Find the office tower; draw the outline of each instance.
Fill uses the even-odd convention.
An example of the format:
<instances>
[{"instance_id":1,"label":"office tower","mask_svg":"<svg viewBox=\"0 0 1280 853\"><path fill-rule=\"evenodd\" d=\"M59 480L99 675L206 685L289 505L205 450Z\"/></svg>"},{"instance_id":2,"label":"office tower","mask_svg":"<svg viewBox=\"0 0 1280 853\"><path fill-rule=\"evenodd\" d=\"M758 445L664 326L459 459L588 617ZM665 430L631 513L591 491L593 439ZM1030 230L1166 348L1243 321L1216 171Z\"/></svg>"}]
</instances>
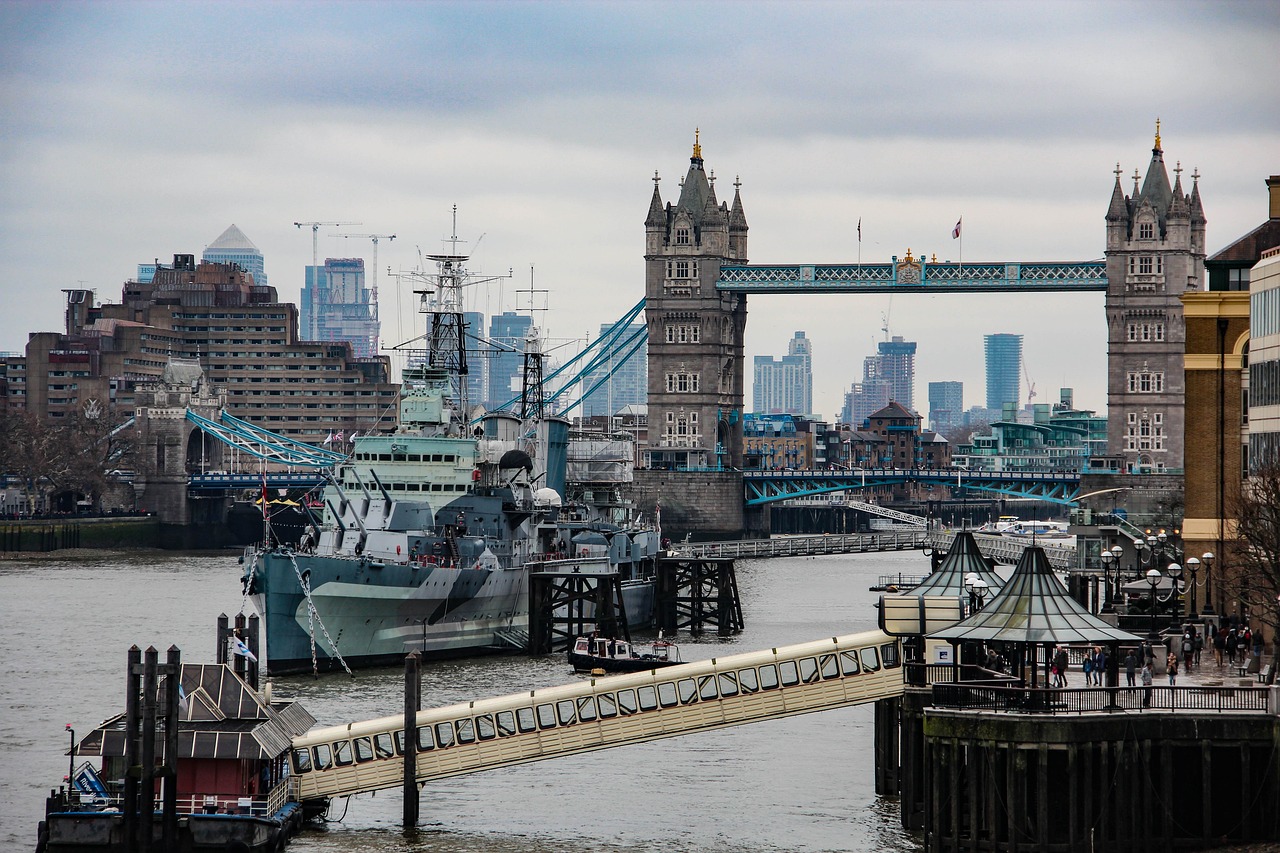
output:
<instances>
[{"instance_id":1,"label":"office tower","mask_svg":"<svg viewBox=\"0 0 1280 853\"><path fill-rule=\"evenodd\" d=\"M634 341L627 343L634 333L643 332L644 324L633 324L619 330L606 345L599 365L584 376L582 414L586 417L615 414L627 405L645 405L647 401L647 344L643 343L623 362L623 357L636 345ZM601 324L600 335L602 339L610 336L617 324Z\"/></svg>"},{"instance_id":2,"label":"office tower","mask_svg":"<svg viewBox=\"0 0 1280 853\"><path fill-rule=\"evenodd\" d=\"M939 432L947 430L960 424L963 411L963 383L955 381L928 382L929 418L931 429Z\"/></svg>"},{"instance_id":3,"label":"office tower","mask_svg":"<svg viewBox=\"0 0 1280 853\"><path fill-rule=\"evenodd\" d=\"M379 325L377 306L369 289L365 287L364 260L357 258L342 259L328 258L322 268L306 266L306 283L302 289L300 309L300 332L304 339L329 342L344 341L350 343L356 358L372 358L377 355L379 346Z\"/></svg>"},{"instance_id":4,"label":"office tower","mask_svg":"<svg viewBox=\"0 0 1280 853\"><path fill-rule=\"evenodd\" d=\"M885 407L890 401L890 384L880 373L883 366L881 356L875 355L865 357L863 368L864 373L863 380L852 384L850 390L846 395L841 414L841 420L851 425L853 429L859 429L871 414Z\"/></svg>"},{"instance_id":5,"label":"office tower","mask_svg":"<svg viewBox=\"0 0 1280 853\"><path fill-rule=\"evenodd\" d=\"M469 408L484 403L487 399L487 368L488 356L492 351L484 341L484 316L482 312L471 311L462 313L465 326L465 343L467 368L466 385L466 401Z\"/></svg>"},{"instance_id":6,"label":"office tower","mask_svg":"<svg viewBox=\"0 0 1280 853\"><path fill-rule=\"evenodd\" d=\"M494 355L487 360L487 409L503 407L518 411L522 385L525 339L533 325L531 317L508 311L491 316L488 337L494 349Z\"/></svg>"},{"instance_id":7,"label":"office tower","mask_svg":"<svg viewBox=\"0 0 1280 853\"><path fill-rule=\"evenodd\" d=\"M797 331L789 343L787 355L778 360L768 356L756 356L754 360L753 408L756 413L785 413L799 415L812 415L812 367L811 344L803 331Z\"/></svg>"},{"instance_id":8,"label":"office tower","mask_svg":"<svg viewBox=\"0 0 1280 853\"><path fill-rule=\"evenodd\" d=\"M253 276L255 283L265 286L269 283L264 268L264 257L262 253L236 225L232 224L212 243L204 251L201 258L202 262L217 263L234 263L241 269Z\"/></svg>"},{"instance_id":9,"label":"office tower","mask_svg":"<svg viewBox=\"0 0 1280 853\"><path fill-rule=\"evenodd\" d=\"M986 409L998 412L1002 410L1005 403L1013 403L1016 410L1020 400L1020 393L1022 366L1022 335L999 333L984 336L984 347L986 371Z\"/></svg>"},{"instance_id":10,"label":"office tower","mask_svg":"<svg viewBox=\"0 0 1280 853\"><path fill-rule=\"evenodd\" d=\"M889 384L889 395L891 400L898 403L909 411L914 411L914 357L918 343L905 341L902 336L893 336L891 340L878 343L878 357L880 362L879 375Z\"/></svg>"}]
</instances>

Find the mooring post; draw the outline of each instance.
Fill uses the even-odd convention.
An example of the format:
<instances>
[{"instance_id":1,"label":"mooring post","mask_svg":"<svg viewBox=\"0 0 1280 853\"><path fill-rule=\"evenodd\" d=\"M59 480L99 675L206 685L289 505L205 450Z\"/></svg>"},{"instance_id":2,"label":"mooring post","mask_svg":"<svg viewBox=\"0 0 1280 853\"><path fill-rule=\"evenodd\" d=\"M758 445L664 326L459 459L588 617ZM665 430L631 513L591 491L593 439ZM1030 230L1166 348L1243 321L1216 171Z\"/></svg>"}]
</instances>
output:
<instances>
[{"instance_id":1,"label":"mooring post","mask_svg":"<svg viewBox=\"0 0 1280 853\"><path fill-rule=\"evenodd\" d=\"M162 827L163 848L167 851L178 849L177 784L179 711L182 671L180 650L174 644L167 650L165 704L164 708L165 736L163 771Z\"/></svg>"},{"instance_id":2,"label":"mooring post","mask_svg":"<svg viewBox=\"0 0 1280 853\"><path fill-rule=\"evenodd\" d=\"M419 705L421 672L420 667L421 655L415 650L407 655L405 661L404 731L403 770L403 828L405 832L415 832L420 812L419 793L416 776L416 713Z\"/></svg>"},{"instance_id":3,"label":"mooring post","mask_svg":"<svg viewBox=\"0 0 1280 853\"><path fill-rule=\"evenodd\" d=\"M215 662L219 664L225 664L227 661L227 636L229 632L229 617L224 613L219 615L217 622L217 635L215 647Z\"/></svg>"},{"instance_id":4,"label":"mooring post","mask_svg":"<svg viewBox=\"0 0 1280 853\"><path fill-rule=\"evenodd\" d=\"M247 668L249 661L243 654L235 653L230 656L233 671L248 683L248 677ZM234 619L234 636L242 641L245 641L246 623L246 616L242 613L238 613Z\"/></svg>"},{"instance_id":5,"label":"mooring post","mask_svg":"<svg viewBox=\"0 0 1280 853\"><path fill-rule=\"evenodd\" d=\"M141 746L140 739L141 714L139 706L142 652L136 644L127 651L126 698L125 769L124 790L124 828L126 849L132 851L138 849L138 813L140 761Z\"/></svg>"},{"instance_id":6,"label":"mooring post","mask_svg":"<svg viewBox=\"0 0 1280 853\"><path fill-rule=\"evenodd\" d=\"M250 614L247 620L245 643L254 657L247 661L249 682L255 690L259 689L260 672L259 631L260 620L257 614Z\"/></svg>"},{"instance_id":7,"label":"mooring post","mask_svg":"<svg viewBox=\"0 0 1280 853\"><path fill-rule=\"evenodd\" d=\"M155 775L158 667L158 650L150 645L144 653L141 738L142 742L139 790L139 844L137 848L141 853L148 853L152 849L155 806Z\"/></svg>"}]
</instances>

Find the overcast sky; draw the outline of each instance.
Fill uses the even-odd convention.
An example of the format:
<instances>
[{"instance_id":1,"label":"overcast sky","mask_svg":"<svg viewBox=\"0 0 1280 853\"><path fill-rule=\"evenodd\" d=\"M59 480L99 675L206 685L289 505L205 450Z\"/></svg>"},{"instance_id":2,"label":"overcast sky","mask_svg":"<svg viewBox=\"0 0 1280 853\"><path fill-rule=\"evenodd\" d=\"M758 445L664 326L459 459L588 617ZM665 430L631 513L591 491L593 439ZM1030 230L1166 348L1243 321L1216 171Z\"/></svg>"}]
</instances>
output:
<instances>
[{"instance_id":1,"label":"overcast sky","mask_svg":"<svg viewBox=\"0 0 1280 853\"><path fill-rule=\"evenodd\" d=\"M0 351L22 351L28 332L62 328L62 288L93 287L100 301L115 301L139 262L202 250L234 222L264 252L269 281L285 300L297 300L313 241L294 221L347 221L347 232L398 235L378 246L384 342L409 333L412 311L396 316L396 283L385 270L414 268L418 251L438 251L458 205L458 233L483 273L514 271L514 281L475 297L475 310L513 309L533 267L551 309L539 318L553 340L591 336L643 297L643 227L656 169L671 202L687 167L695 127L724 201L740 176L753 263L857 262L856 223L862 219L861 261L884 262L908 250L956 260L952 226L964 216L964 261L1100 260L1114 168L1146 171L1158 116L1168 164L1200 169L1210 254L1259 224L1268 215L1264 177L1280 173L1280 4L1274 3L256 3L0 3L0 289ZM1024 334L1027 371L1043 402L1072 385L1079 405L1104 410L1106 343L1101 294L1040 296L750 297L747 356L782 354L796 329L813 339L817 412L833 418L887 319L892 333L919 342L915 406L924 410L928 381L963 380L966 406L984 404L982 335L996 331ZM320 257L371 257L371 240L334 238L321 228Z\"/></svg>"}]
</instances>

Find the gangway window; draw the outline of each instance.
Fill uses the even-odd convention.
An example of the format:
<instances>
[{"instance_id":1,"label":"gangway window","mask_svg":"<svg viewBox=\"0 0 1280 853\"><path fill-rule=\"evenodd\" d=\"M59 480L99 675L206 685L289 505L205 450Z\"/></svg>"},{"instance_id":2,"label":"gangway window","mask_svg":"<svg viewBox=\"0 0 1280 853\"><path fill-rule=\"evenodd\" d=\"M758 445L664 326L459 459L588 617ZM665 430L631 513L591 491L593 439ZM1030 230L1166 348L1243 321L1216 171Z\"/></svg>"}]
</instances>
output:
<instances>
[{"instance_id":1,"label":"gangway window","mask_svg":"<svg viewBox=\"0 0 1280 853\"><path fill-rule=\"evenodd\" d=\"M417 734L416 741L418 750L422 751L434 749L434 743L431 732L432 727L428 725L417 727ZM442 746L446 745L442 740Z\"/></svg>"},{"instance_id":2,"label":"gangway window","mask_svg":"<svg viewBox=\"0 0 1280 853\"><path fill-rule=\"evenodd\" d=\"M403 755L405 750L405 734L404 730L398 730L394 733L396 754Z\"/></svg>"},{"instance_id":3,"label":"gangway window","mask_svg":"<svg viewBox=\"0 0 1280 853\"><path fill-rule=\"evenodd\" d=\"M515 714L510 711L498 712L496 716L497 734L502 737L506 737L511 736L517 733Z\"/></svg>"},{"instance_id":4,"label":"gangway window","mask_svg":"<svg viewBox=\"0 0 1280 853\"><path fill-rule=\"evenodd\" d=\"M475 742L476 738L476 731L474 721L470 718L465 718L456 721L457 742L461 744L469 744Z\"/></svg>"},{"instance_id":5,"label":"gangway window","mask_svg":"<svg viewBox=\"0 0 1280 853\"><path fill-rule=\"evenodd\" d=\"M677 683L680 704L689 704L695 701L697 694L695 682L690 678L682 679Z\"/></svg>"},{"instance_id":6,"label":"gangway window","mask_svg":"<svg viewBox=\"0 0 1280 853\"><path fill-rule=\"evenodd\" d=\"M756 669L748 668L738 671L738 680L742 690L745 693L753 693L759 691L759 681Z\"/></svg>"},{"instance_id":7,"label":"gangway window","mask_svg":"<svg viewBox=\"0 0 1280 853\"><path fill-rule=\"evenodd\" d=\"M766 690L776 689L779 685L779 677L777 667L773 664L768 664L759 668L759 674L761 687Z\"/></svg>"},{"instance_id":8,"label":"gangway window","mask_svg":"<svg viewBox=\"0 0 1280 853\"><path fill-rule=\"evenodd\" d=\"M887 644L880 647L885 668L896 668L899 664L898 647L893 644Z\"/></svg>"},{"instance_id":9,"label":"gangway window","mask_svg":"<svg viewBox=\"0 0 1280 853\"><path fill-rule=\"evenodd\" d=\"M601 694L597 697L600 715L603 718L611 718L617 716L618 712L618 705L614 694L605 693L607 694Z\"/></svg>"},{"instance_id":10,"label":"gangway window","mask_svg":"<svg viewBox=\"0 0 1280 853\"><path fill-rule=\"evenodd\" d=\"M345 740L333 743L336 763L341 766L351 765L354 760L352 752L351 742Z\"/></svg>"},{"instance_id":11,"label":"gangway window","mask_svg":"<svg viewBox=\"0 0 1280 853\"><path fill-rule=\"evenodd\" d=\"M835 654L825 654L820 656L819 661L819 666L821 673L823 679L829 679L838 678L840 675L839 665Z\"/></svg>"},{"instance_id":12,"label":"gangway window","mask_svg":"<svg viewBox=\"0 0 1280 853\"><path fill-rule=\"evenodd\" d=\"M577 709L578 719L583 722L589 722L597 719L597 710L594 697L589 696L577 699Z\"/></svg>"},{"instance_id":13,"label":"gangway window","mask_svg":"<svg viewBox=\"0 0 1280 853\"><path fill-rule=\"evenodd\" d=\"M718 675L719 692L721 696L730 697L738 694L738 684L736 676L732 673L722 673Z\"/></svg>"},{"instance_id":14,"label":"gangway window","mask_svg":"<svg viewBox=\"0 0 1280 853\"><path fill-rule=\"evenodd\" d=\"M556 725L556 721L554 708L550 703L537 706L537 717L539 726L544 729L554 728Z\"/></svg>"},{"instance_id":15,"label":"gangway window","mask_svg":"<svg viewBox=\"0 0 1280 853\"><path fill-rule=\"evenodd\" d=\"M480 740L488 740L497 736L497 731L495 728L492 715L483 715L475 717L476 733Z\"/></svg>"},{"instance_id":16,"label":"gangway window","mask_svg":"<svg viewBox=\"0 0 1280 853\"><path fill-rule=\"evenodd\" d=\"M651 686L643 686L637 690L637 695L641 711L650 711L655 710L658 706L657 690Z\"/></svg>"},{"instance_id":17,"label":"gangway window","mask_svg":"<svg viewBox=\"0 0 1280 853\"><path fill-rule=\"evenodd\" d=\"M717 696L716 680L715 676L701 676L698 680L698 692L699 698L705 701L715 700Z\"/></svg>"},{"instance_id":18,"label":"gangway window","mask_svg":"<svg viewBox=\"0 0 1280 853\"><path fill-rule=\"evenodd\" d=\"M860 667L856 651L845 651L841 653L841 662L843 671L846 676L859 674Z\"/></svg>"},{"instance_id":19,"label":"gangway window","mask_svg":"<svg viewBox=\"0 0 1280 853\"><path fill-rule=\"evenodd\" d=\"M293 763L295 773L305 773L311 771L311 755L309 750L305 749L295 749L293 752Z\"/></svg>"},{"instance_id":20,"label":"gangway window","mask_svg":"<svg viewBox=\"0 0 1280 853\"><path fill-rule=\"evenodd\" d=\"M371 740L367 737L357 738L353 740L357 762L366 762L374 759L374 753Z\"/></svg>"},{"instance_id":21,"label":"gangway window","mask_svg":"<svg viewBox=\"0 0 1280 853\"><path fill-rule=\"evenodd\" d=\"M315 767L319 770L328 770L332 765L332 754L330 746L326 744L321 744L314 747Z\"/></svg>"},{"instance_id":22,"label":"gangway window","mask_svg":"<svg viewBox=\"0 0 1280 853\"><path fill-rule=\"evenodd\" d=\"M799 660L801 680L807 683L817 682L819 674L817 660L811 657L807 657Z\"/></svg>"},{"instance_id":23,"label":"gangway window","mask_svg":"<svg viewBox=\"0 0 1280 853\"><path fill-rule=\"evenodd\" d=\"M441 749L454 745L454 732L452 723L445 722L436 724L436 738Z\"/></svg>"},{"instance_id":24,"label":"gangway window","mask_svg":"<svg viewBox=\"0 0 1280 853\"><path fill-rule=\"evenodd\" d=\"M381 733L374 736L374 748L378 758L390 758L394 756L395 752L391 735L387 733Z\"/></svg>"},{"instance_id":25,"label":"gangway window","mask_svg":"<svg viewBox=\"0 0 1280 853\"><path fill-rule=\"evenodd\" d=\"M537 727L534 711L532 707L519 708L516 713L517 719L517 725L520 732L526 733L535 731Z\"/></svg>"},{"instance_id":26,"label":"gangway window","mask_svg":"<svg viewBox=\"0 0 1280 853\"><path fill-rule=\"evenodd\" d=\"M864 671L873 672L880 670L880 663L877 651L874 647L860 649L860 658Z\"/></svg>"},{"instance_id":27,"label":"gangway window","mask_svg":"<svg viewBox=\"0 0 1280 853\"><path fill-rule=\"evenodd\" d=\"M576 706L574 701L570 699L558 702L556 707L557 713L557 719L560 725L571 725L576 722Z\"/></svg>"},{"instance_id":28,"label":"gangway window","mask_svg":"<svg viewBox=\"0 0 1280 853\"><path fill-rule=\"evenodd\" d=\"M670 707L674 706L678 703L675 686L674 682L663 682L658 685L658 699L662 707Z\"/></svg>"},{"instance_id":29,"label":"gangway window","mask_svg":"<svg viewBox=\"0 0 1280 853\"><path fill-rule=\"evenodd\" d=\"M783 661L778 664L782 686L795 686L800 680L797 666L795 661Z\"/></svg>"}]
</instances>

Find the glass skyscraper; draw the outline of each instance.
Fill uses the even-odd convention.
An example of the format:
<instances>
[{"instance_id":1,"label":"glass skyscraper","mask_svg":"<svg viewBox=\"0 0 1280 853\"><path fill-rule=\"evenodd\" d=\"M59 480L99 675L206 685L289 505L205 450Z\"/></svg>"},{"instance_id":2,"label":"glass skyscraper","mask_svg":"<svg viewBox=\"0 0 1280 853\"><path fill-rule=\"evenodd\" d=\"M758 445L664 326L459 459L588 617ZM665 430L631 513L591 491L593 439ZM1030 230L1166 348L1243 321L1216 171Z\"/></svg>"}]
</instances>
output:
<instances>
[{"instance_id":1,"label":"glass skyscraper","mask_svg":"<svg viewBox=\"0 0 1280 853\"><path fill-rule=\"evenodd\" d=\"M796 331L788 346L788 354L777 361L769 356L756 356L754 361L753 410L758 413L784 413L798 415L813 415L811 341L807 339L803 331Z\"/></svg>"},{"instance_id":2,"label":"glass skyscraper","mask_svg":"<svg viewBox=\"0 0 1280 853\"><path fill-rule=\"evenodd\" d=\"M619 331L608 351L610 355L603 356L600 365L585 375L582 389L584 393L601 382L598 388L583 397L582 416L587 417L603 415L613 415L628 405L647 405L647 343L643 343L624 363L620 359L634 344L624 344L634 333L643 329L643 324L634 324ZM601 338L608 336L617 324L601 324L600 331Z\"/></svg>"},{"instance_id":3,"label":"glass skyscraper","mask_svg":"<svg viewBox=\"0 0 1280 853\"><path fill-rule=\"evenodd\" d=\"M963 383L956 381L928 382L929 414L930 428L936 431L943 431L960 424L963 411Z\"/></svg>"},{"instance_id":4,"label":"glass skyscraper","mask_svg":"<svg viewBox=\"0 0 1280 853\"><path fill-rule=\"evenodd\" d=\"M525 338L532 327L532 317L507 310L501 314L491 316L488 338L495 345L493 357L487 359L487 409L494 409L513 400L517 402L506 408L518 411L522 384Z\"/></svg>"},{"instance_id":5,"label":"glass skyscraper","mask_svg":"<svg viewBox=\"0 0 1280 853\"><path fill-rule=\"evenodd\" d=\"M1016 409L1019 404L1022 366L1022 335L999 333L984 336L984 347L986 371L986 409L999 412L1005 403L1013 403Z\"/></svg>"},{"instance_id":6,"label":"glass skyscraper","mask_svg":"<svg viewBox=\"0 0 1280 853\"><path fill-rule=\"evenodd\" d=\"M253 276L255 284L265 286L269 283L264 268L264 256L257 246L233 223L212 243L207 246L202 255L202 262L234 263Z\"/></svg>"}]
</instances>

